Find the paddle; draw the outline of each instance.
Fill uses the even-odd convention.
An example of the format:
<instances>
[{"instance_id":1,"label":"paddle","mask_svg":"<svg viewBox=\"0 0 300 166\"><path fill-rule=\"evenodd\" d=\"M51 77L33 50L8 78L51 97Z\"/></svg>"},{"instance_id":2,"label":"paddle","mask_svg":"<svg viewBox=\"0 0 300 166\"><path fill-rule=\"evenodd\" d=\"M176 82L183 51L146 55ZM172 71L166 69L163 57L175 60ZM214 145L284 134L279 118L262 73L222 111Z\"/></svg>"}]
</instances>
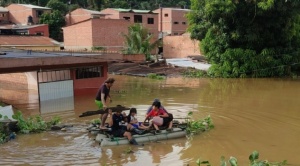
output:
<instances>
[{"instance_id":1,"label":"paddle","mask_svg":"<svg viewBox=\"0 0 300 166\"><path fill-rule=\"evenodd\" d=\"M115 106L117 107L110 107L106 108L106 110L101 109L96 111L87 111L81 114L79 117L83 117L95 115L101 114L108 113L108 110L111 109L113 113L114 112L127 110L131 109L130 108L119 105Z\"/></svg>"}]
</instances>

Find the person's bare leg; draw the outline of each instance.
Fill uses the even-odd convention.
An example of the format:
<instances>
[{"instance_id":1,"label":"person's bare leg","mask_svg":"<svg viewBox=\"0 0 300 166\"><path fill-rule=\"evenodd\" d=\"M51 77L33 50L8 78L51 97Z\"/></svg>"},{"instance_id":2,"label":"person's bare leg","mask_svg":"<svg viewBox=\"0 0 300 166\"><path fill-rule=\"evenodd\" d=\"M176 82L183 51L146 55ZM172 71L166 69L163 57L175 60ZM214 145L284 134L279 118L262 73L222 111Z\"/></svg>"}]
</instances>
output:
<instances>
[{"instance_id":1,"label":"person's bare leg","mask_svg":"<svg viewBox=\"0 0 300 166\"><path fill-rule=\"evenodd\" d=\"M155 124L153 124L154 128L157 130L159 130L158 126Z\"/></svg>"},{"instance_id":2,"label":"person's bare leg","mask_svg":"<svg viewBox=\"0 0 300 166\"><path fill-rule=\"evenodd\" d=\"M173 125L173 121L172 120L169 124L169 127L167 128L171 129Z\"/></svg>"},{"instance_id":3,"label":"person's bare leg","mask_svg":"<svg viewBox=\"0 0 300 166\"><path fill-rule=\"evenodd\" d=\"M100 128L105 129L106 128L105 125L106 120L108 116L108 113L104 113L102 116Z\"/></svg>"}]
</instances>

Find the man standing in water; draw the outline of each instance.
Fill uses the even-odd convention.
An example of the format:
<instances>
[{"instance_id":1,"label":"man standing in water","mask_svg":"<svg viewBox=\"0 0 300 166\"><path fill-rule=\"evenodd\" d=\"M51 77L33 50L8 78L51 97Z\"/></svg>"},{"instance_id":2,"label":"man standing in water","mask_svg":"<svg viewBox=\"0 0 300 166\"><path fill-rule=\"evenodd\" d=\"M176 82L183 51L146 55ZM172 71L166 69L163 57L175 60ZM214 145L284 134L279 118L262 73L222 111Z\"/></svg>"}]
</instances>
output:
<instances>
[{"instance_id":1,"label":"man standing in water","mask_svg":"<svg viewBox=\"0 0 300 166\"><path fill-rule=\"evenodd\" d=\"M110 93L110 89L113 85L115 81L115 79L113 78L108 78L100 87L97 93L95 100L95 102L98 107L98 109L102 109L106 112L102 115L100 115L101 122L100 129L108 129L105 127L105 123L108 115L108 110L106 110L109 105L111 101Z\"/></svg>"}]
</instances>

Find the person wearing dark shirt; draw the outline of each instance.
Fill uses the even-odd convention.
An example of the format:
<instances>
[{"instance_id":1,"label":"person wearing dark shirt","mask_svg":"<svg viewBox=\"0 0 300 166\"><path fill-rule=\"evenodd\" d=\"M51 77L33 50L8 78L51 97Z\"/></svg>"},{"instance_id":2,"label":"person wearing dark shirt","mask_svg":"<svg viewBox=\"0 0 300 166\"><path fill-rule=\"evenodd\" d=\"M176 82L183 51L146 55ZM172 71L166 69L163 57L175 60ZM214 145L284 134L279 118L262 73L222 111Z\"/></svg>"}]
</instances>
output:
<instances>
[{"instance_id":1,"label":"person wearing dark shirt","mask_svg":"<svg viewBox=\"0 0 300 166\"><path fill-rule=\"evenodd\" d=\"M122 125L122 121L125 121L125 117L122 113L121 115L121 111L119 110L114 114L112 114L112 110L110 110L108 111L110 116L109 125L111 128L111 132L114 137L125 137L129 140L130 144L137 145L139 145L133 137L132 139L132 136L130 132L126 131L126 130L128 126L124 126ZM130 125L129 123L128 125Z\"/></svg>"},{"instance_id":2,"label":"person wearing dark shirt","mask_svg":"<svg viewBox=\"0 0 300 166\"><path fill-rule=\"evenodd\" d=\"M111 101L110 93L110 89L113 85L115 81L115 79L113 78L108 78L100 87L96 95L95 102L98 107L98 109L101 109L106 110ZM101 122L100 129L108 129L104 126L108 115L108 113L107 112L100 116Z\"/></svg>"}]
</instances>

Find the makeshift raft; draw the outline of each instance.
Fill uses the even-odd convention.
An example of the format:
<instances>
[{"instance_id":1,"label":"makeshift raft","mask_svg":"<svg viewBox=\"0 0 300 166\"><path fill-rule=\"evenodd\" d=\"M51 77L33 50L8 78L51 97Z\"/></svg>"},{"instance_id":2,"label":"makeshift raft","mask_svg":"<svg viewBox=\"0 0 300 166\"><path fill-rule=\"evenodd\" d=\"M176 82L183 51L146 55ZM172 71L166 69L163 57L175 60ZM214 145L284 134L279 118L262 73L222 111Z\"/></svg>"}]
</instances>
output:
<instances>
[{"instance_id":1,"label":"makeshift raft","mask_svg":"<svg viewBox=\"0 0 300 166\"><path fill-rule=\"evenodd\" d=\"M133 135L133 138L139 143L149 142L153 142L162 140L166 140L180 138L186 137L186 130L182 128L173 128L173 131L160 130L161 132L157 134L151 133L150 132L145 134L139 135ZM100 146L108 146L119 145L130 144L127 138L123 137L114 137L110 138L109 136L110 135L98 133L95 140L97 142L99 142Z\"/></svg>"}]
</instances>

